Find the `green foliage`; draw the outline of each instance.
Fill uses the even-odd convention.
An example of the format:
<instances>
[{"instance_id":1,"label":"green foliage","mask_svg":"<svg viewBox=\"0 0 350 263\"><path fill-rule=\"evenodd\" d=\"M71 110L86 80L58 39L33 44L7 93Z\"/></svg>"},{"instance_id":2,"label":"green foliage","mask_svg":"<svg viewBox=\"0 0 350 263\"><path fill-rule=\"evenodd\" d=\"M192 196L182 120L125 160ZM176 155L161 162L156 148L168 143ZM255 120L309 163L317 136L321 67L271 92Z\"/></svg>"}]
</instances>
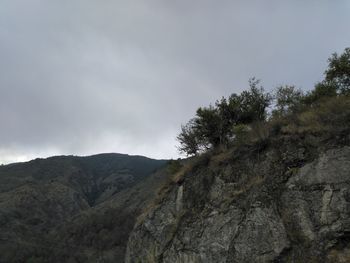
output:
<instances>
[{"instance_id":1,"label":"green foliage","mask_svg":"<svg viewBox=\"0 0 350 263\"><path fill-rule=\"evenodd\" d=\"M248 124L257 121L264 121L266 118L266 109L270 104L272 99L269 93L265 93L263 87L259 86L259 80L253 78L249 80L250 90L246 91L243 91L239 97L240 114L238 123Z\"/></svg>"},{"instance_id":2,"label":"green foliage","mask_svg":"<svg viewBox=\"0 0 350 263\"><path fill-rule=\"evenodd\" d=\"M245 145L253 146L256 148L262 148L267 145L268 140L271 133L270 131L271 129L267 122L254 122L249 125L241 124L235 126L233 130L234 130L234 145L238 146Z\"/></svg>"},{"instance_id":3,"label":"green foliage","mask_svg":"<svg viewBox=\"0 0 350 263\"><path fill-rule=\"evenodd\" d=\"M349 94L350 92L350 48L346 48L342 54L340 56L336 53L332 54L328 61L329 63L328 68L325 72L326 78L325 76L325 81L328 82L333 83L337 86L340 93L343 94Z\"/></svg>"},{"instance_id":4,"label":"green foliage","mask_svg":"<svg viewBox=\"0 0 350 263\"><path fill-rule=\"evenodd\" d=\"M211 148L215 148L228 145L233 138L236 137L239 129L234 128L238 125L245 124L249 124L256 121L264 121L266 118L266 108L270 105L271 97L262 87L258 87L259 82L253 78L249 82L250 88L248 91L244 91L239 95L233 94L227 99L223 97L220 101L216 101L215 106L202 107L197 110L195 118L191 119L187 124L181 127L181 131L177 138L180 143L179 151L189 155L193 155Z\"/></svg>"},{"instance_id":5,"label":"green foliage","mask_svg":"<svg viewBox=\"0 0 350 263\"><path fill-rule=\"evenodd\" d=\"M277 87L277 88L275 92L274 98L276 102L274 113L275 114L279 114L284 115L289 114L296 111L299 107L302 99L303 97L303 93L300 89L296 89L294 86L290 86L286 85L287 86L283 86Z\"/></svg>"},{"instance_id":6,"label":"green foliage","mask_svg":"<svg viewBox=\"0 0 350 263\"><path fill-rule=\"evenodd\" d=\"M325 99L339 95L350 95L350 48L346 48L343 53L339 55L335 52L328 60L328 67L325 73L325 78L321 83L316 84L315 89L308 93L303 100L305 104L310 105L314 104Z\"/></svg>"},{"instance_id":7,"label":"green foliage","mask_svg":"<svg viewBox=\"0 0 350 263\"><path fill-rule=\"evenodd\" d=\"M335 53L328 60L329 64L325 74L325 79L315 85L314 89L305 94L293 86L281 86L276 89L273 96L264 91L263 87L259 86L259 81L254 78L249 80L250 89L238 94L233 94L227 98L216 101L215 106L202 107L197 110L196 115L189 123L182 127L181 132L178 137L180 144L180 151L189 155L194 155L212 148L218 148L229 145L233 142L237 144L246 144L265 145L269 135L293 131L298 133L303 130L313 132L323 131L335 125L342 126L339 118L346 123L347 113L348 112L346 98L342 99L340 97L347 97L350 93L350 48L347 48L341 56ZM274 106L271 117L267 121L267 109L271 104L274 98ZM337 101L339 105L327 103ZM334 101L333 98L340 98Z\"/></svg>"},{"instance_id":8,"label":"green foliage","mask_svg":"<svg viewBox=\"0 0 350 263\"><path fill-rule=\"evenodd\" d=\"M209 107L205 108L199 108L196 113L195 124L195 129L199 137L198 140L205 145L210 145L215 146L219 145L223 138L223 125L219 110L210 105Z\"/></svg>"},{"instance_id":9,"label":"green foliage","mask_svg":"<svg viewBox=\"0 0 350 263\"><path fill-rule=\"evenodd\" d=\"M180 145L178 149L181 153L185 153L188 155L195 155L200 149L199 138L197 134L197 130L195 124L196 126L194 119L191 119L186 125L182 125L180 134L177 137L178 142L179 140Z\"/></svg>"},{"instance_id":10,"label":"green foliage","mask_svg":"<svg viewBox=\"0 0 350 263\"><path fill-rule=\"evenodd\" d=\"M217 101L215 105L216 107L219 118L219 124L217 128L219 136L219 144L227 144L229 140L232 135L232 130L233 124L234 126L237 121L239 112L238 105L234 99L233 99L236 95L234 94L230 96L228 100L227 99L223 97L220 101Z\"/></svg>"},{"instance_id":11,"label":"green foliage","mask_svg":"<svg viewBox=\"0 0 350 263\"><path fill-rule=\"evenodd\" d=\"M237 144L241 144L245 142L247 140L249 132L249 127L247 125L243 124L239 124L233 127L233 133L235 137L235 141Z\"/></svg>"},{"instance_id":12,"label":"green foliage","mask_svg":"<svg viewBox=\"0 0 350 263\"><path fill-rule=\"evenodd\" d=\"M318 104L316 103L323 101L321 100L326 100L332 97L337 96L337 89L338 89L334 82L327 82L323 81L315 85L315 89L311 91L306 94L300 101L306 105L311 105Z\"/></svg>"}]
</instances>

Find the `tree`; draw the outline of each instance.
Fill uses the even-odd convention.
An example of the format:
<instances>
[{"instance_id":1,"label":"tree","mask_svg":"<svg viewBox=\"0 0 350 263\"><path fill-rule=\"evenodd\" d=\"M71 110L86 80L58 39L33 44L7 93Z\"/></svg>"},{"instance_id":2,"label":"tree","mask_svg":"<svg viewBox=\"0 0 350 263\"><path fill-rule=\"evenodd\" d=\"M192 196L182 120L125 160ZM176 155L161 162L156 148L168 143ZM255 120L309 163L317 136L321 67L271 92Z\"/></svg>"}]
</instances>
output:
<instances>
[{"instance_id":1,"label":"tree","mask_svg":"<svg viewBox=\"0 0 350 263\"><path fill-rule=\"evenodd\" d=\"M294 86L290 86L286 85L287 86L283 86L277 87L277 88L275 92L274 98L276 102L276 106L275 104L276 109L277 110L273 111L281 114L284 115L288 113L293 112L300 106L301 101L303 97L303 93L300 89L296 89Z\"/></svg>"},{"instance_id":2,"label":"tree","mask_svg":"<svg viewBox=\"0 0 350 263\"><path fill-rule=\"evenodd\" d=\"M207 148L211 147L215 147L219 145L222 141L223 132L221 131L222 123L218 109L210 105L209 107L202 107L198 109L196 113L195 124L195 128L199 136L199 140L203 146Z\"/></svg>"},{"instance_id":3,"label":"tree","mask_svg":"<svg viewBox=\"0 0 350 263\"><path fill-rule=\"evenodd\" d=\"M189 123L181 127L181 131L177 138L180 143L179 151L189 155L193 155L210 148L215 148L219 146L227 146L230 141L236 136L237 137L235 126L242 124L249 124L255 121L262 121L266 119L266 109L270 104L271 99L269 94L264 92L263 87L258 87L259 81L252 79L250 82L250 91L244 91L239 95L233 94L227 99L223 97L221 100L216 101L214 106L210 105L209 107L200 107L196 112L196 116L188 122Z\"/></svg>"},{"instance_id":4,"label":"tree","mask_svg":"<svg viewBox=\"0 0 350 263\"><path fill-rule=\"evenodd\" d=\"M240 106L239 118L237 122L243 124L247 124L251 123L255 121L264 121L266 118L266 108L270 105L271 101L271 97L269 93L265 93L264 88L260 86L258 88L260 81L253 78L249 80L250 90L242 92L238 98L239 100L239 108Z\"/></svg>"},{"instance_id":5,"label":"tree","mask_svg":"<svg viewBox=\"0 0 350 263\"><path fill-rule=\"evenodd\" d=\"M180 145L179 150L190 155L203 151L212 147L227 145L234 140L238 140L244 138L247 134L256 131L262 131L257 137L262 138L266 137L265 131L269 131L263 126L267 116L267 109L270 105L273 97L260 86L260 81L253 78L249 80L250 89L242 92L240 95L233 94L227 98L221 98L221 100L217 100L214 106L202 107L197 110L196 115L187 125L181 127L181 132L178 137ZM301 90L297 89L293 86L284 86L278 87L274 95L275 105L274 114L283 115L300 111L308 106L317 108L320 102L335 96L350 95L350 48L346 48L343 54L339 55L335 53L329 58L329 64L328 68L325 72L325 80L316 84L314 89L304 94Z\"/></svg>"},{"instance_id":6,"label":"tree","mask_svg":"<svg viewBox=\"0 0 350 263\"><path fill-rule=\"evenodd\" d=\"M328 81L322 81L324 82L317 83L315 86L314 90L313 90L309 92L302 98L302 102L307 105L309 105L318 104L321 100L336 96L337 96L337 93L338 87L334 82Z\"/></svg>"},{"instance_id":7,"label":"tree","mask_svg":"<svg viewBox=\"0 0 350 263\"><path fill-rule=\"evenodd\" d=\"M232 136L233 136L233 132L232 127L236 124L237 118L238 108L234 105L232 100L231 97L235 95L235 94L230 96L229 100L223 97L220 101L216 101L216 104L215 104L219 118L220 122L218 127L217 127L220 139L220 144L223 145L227 145L227 144Z\"/></svg>"},{"instance_id":8,"label":"tree","mask_svg":"<svg viewBox=\"0 0 350 263\"><path fill-rule=\"evenodd\" d=\"M186 125L182 125L180 134L177 137L178 142L179 140L180 145L178 148L179 151L188 155L196 155L197 153L200 149L200 147L197 134L196 135L195 123L194 119L191 119Z\"/></svg>"},{"instance_id":9,"label":"tree","mask_svg":"<svg viewBox=\"0 0 350 263\"><path fill-rule=\"evenodd\" d=\"M308 105L317 104L322 100L339 95L350 95L350 48L346 48L344 52L340 55L334 52L328 60L328 67L324 74L325 74L325 78L323 81L316 84L314 89L306 94L302 100L304 104Z\"/></svg>"},{"instance_id":10,"label":"tree","mask_svg":"<svg viewBox=\"0 0 350 263\"><path fill-rule=\"evenodd\" d=\"M325 81L328 83L335 83L335 84L338 88L340 93L345 94L349 94L350 92L350 48L346 48L342 54L338 55L337 53L333 53L331 57L328 60L328 68L325 72Z\"/></svg>"}]
</instances>

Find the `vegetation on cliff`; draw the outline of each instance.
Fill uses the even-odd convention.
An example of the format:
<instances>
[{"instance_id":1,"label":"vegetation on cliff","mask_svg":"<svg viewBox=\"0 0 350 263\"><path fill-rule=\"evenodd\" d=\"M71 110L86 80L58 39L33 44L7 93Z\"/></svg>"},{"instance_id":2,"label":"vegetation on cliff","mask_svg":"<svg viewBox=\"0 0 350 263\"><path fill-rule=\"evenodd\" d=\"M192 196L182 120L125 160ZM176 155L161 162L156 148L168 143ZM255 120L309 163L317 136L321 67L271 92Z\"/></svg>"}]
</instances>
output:
<instances>
[{"instance_id":1,"label":"vegetation on cliff","mask_svg":"<svg viewBox=\"0 0 350 263\"><path fill-rule=\"evenodd\" d=\"M199 109L195 117L183 127L179 137L181 152L195 156L176 169L172 179L162 186L157 198L138 220L130 236L127 249L126 262L167 262L171 263L188 262L214 263L225 262L239 263L244 262L324 262L328 263L349 262L350 198L350 109L349 82L350 48L340 55L332 55L323 81L315 85L314 89L305 93L291 86L278 87L272 95L265 92L254 79L251 83L250 90L217 102L214 106ZM245 104L247 97L256 103L254 107Z\"/></svg>"},{"instance_id":2,"label":"vegetation on cliff","mask_svg":"<svg viewBox=\"0 0 350 263\"><path fill-rule=\"evenodd\" d=\"M324 80L316 84L311 91L305 92L292 86L283 86L279 87L272 93L265 92L264 88L259 85L259 81L253 78L249 82L250 89L239 94L233 94L228 97L216 101L214 105L209 105L209 107L200 107L197 111L195 117L190 120L187 124L181 127L181 131L177 138L180 144L179 151L189 155L195 155L214 148L227 147L238 142L244 141L244 138L255 133L268 133L271 131L260 131L256 129L270 129L275 131L282 128L280 122L290 122L291 126L297 117L300 119L296 122L310 122L308 129L322 130L330 126L335 127L342 124L337 122L339 119L338 112L342 115L346 114L348 107L348 98L350 94L350 48L346 48L344 52L340 55L335 53L329 58ZM326 111L332 115L328 116L331 122L321 115ZM309 127L312 123L315 127Z\"/></svg>"}]
</instances>

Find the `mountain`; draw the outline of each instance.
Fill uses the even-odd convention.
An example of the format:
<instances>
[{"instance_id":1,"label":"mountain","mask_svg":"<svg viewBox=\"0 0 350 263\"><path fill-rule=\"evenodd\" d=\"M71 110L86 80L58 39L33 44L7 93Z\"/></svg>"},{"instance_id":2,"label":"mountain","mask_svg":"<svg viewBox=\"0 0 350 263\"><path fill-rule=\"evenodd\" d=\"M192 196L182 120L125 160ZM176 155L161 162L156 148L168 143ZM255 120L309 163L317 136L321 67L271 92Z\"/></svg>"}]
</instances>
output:
<instances>
[{"instance_id":1,"label":"mountain","mask_svg":"<svg viewBox=\"0 0 350 263\"><path fill-rule=\"evenodd\" d=\"M154 160L143 157L114 154L108 154L85 157L62 156L0 167L0 262L48 262L91 263L95 262L158 263L220 263L224 262L241 263L251 262L266 263L322 262L329 263L350 261L350 94L337 94L318 98L312 93L306 96L313 101L305 103L305 98L293 109L273 111L270 117L236 125L232 136L228 133L220 140L207 141L204 147L196 148L197 155L184 160ZM221 118L207 118L211 128L198 138L198 130L183 129L185 137L196 143L204 135L211 139L216 137Z\"/></svg>"},{"instance_id":2,"label":"mountain","mask_svg":"<svg viewBox=\"0 0 350 263\"><path fill-rule=\"evenodd\" d=\"M38 159L28 162L0 166L0 262L96 262L102 260L101 262L123 262L126 242L135 220L140 211L154 196L158 187L167 177L166 160L155 160L140 156L132 156L120 154L101 154L87 157L65 156L59 156L46 159Z\"/></svg>"},{"instance_id":3,"label":"mountain","mask_svg":"<svg viewBox=\"0 0 350 263\"><path fill-rule=\"evenodd\" d=\"M230 146L210 150L187 163L172 179L168 185L164 185L161 198L153 202L151 207L141 216L130 235L127 248L126 263L143 262L176 263L203 263L294 262L350 262L350 96L330 98L292 114L285 114L262 124L251 126L248 134Z\"/></svg>"}]
</instances>

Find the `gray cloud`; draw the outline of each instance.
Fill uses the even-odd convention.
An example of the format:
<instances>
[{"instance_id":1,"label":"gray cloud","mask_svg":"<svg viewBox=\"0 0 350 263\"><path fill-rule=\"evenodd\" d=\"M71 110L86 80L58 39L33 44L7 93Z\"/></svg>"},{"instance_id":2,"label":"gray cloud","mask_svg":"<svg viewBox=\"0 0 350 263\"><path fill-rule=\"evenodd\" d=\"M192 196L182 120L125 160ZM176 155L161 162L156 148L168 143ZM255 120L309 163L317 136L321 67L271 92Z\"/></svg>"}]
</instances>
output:
<instances>
[{"instance_id":1,"label":"gray cloud","mask_svg":"<svg viewBox=\"0 0 350 263\"><path fill-rule=\"evenodd\" d=\"M310 89L322 76L328 56L334 51L341 52L350 42L348 31L350 7L349 1L312 0L222 1L197 0L189 1L132 0L124 1L63 0L57 1L31 0L3 0L0 7L0 163L56 154L87 154L112 151L146 155L159 158L177 157L175 137L181 124L186 122L194 113L196 108L209 103L222 96L245 89L249 78L255 76L262 79L265 87L271 89L280 84L294 84L304 89Z\"/></svg>"}]
</instances>

